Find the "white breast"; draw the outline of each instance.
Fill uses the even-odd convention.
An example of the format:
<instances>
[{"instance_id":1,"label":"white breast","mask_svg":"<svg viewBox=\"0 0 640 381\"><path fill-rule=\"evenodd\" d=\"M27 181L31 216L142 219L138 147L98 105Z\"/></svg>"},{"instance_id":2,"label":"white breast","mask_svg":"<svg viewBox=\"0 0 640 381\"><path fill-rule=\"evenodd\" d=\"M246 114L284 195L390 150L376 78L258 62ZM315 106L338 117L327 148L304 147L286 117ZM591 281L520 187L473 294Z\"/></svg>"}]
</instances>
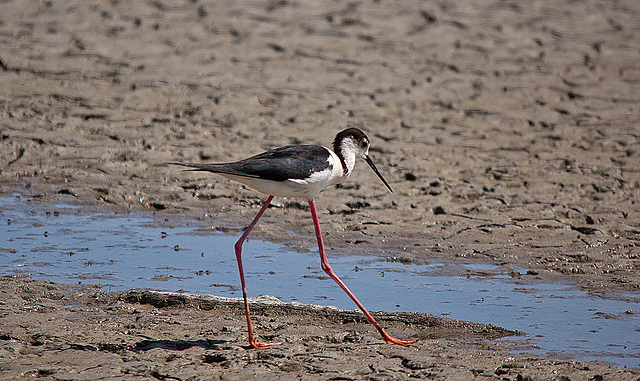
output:
<instances>
[{"instance_id":1,"label":"white breast","mask_svg":"<svg viewBox=\"0 0 640 381\"><path fill-rule=\"evenodd\" d=\"M285 183L291 184L295 184L304 188L304 196L308 199L313 199L314 197L325 189L331 186L342 182L346 178L339 157L332 151L328 149L330 155L327 160L329 165L327 169L319 172L312 173L311 176L305 179L294 179L285 181ZM289 196L292 197L303 197L301 196Z\"/></svg>"}]
</instances>

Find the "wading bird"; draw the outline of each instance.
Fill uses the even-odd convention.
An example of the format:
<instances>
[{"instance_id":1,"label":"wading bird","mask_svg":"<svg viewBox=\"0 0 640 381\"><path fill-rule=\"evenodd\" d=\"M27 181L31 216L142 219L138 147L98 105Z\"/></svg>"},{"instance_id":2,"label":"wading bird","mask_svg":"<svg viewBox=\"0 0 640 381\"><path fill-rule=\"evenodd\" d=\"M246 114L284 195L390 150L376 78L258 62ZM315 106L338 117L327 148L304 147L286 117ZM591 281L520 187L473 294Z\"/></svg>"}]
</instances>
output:
<instances>
[{"instance_id":1,"label":"wading bird","mask_svg":"<svg viewBox=\"0 0 640 381\"><path fill-rule=\"evenodd\" d=\"M318 145L293 145L277 148L240 161L229 163L200 164L190 163L169 163L176 165L191 167L193 171L206 171L218 174L268 195L267 199L256 216L246 229L235 245L235 252L240 275L250 346L261 349L282 343L256 341L253 332L241 255L243 243L267 208L275 196L302 198L308 200L313 221L319 250L322 269L344 290L381 334L385 342L403 345L413 344L416 340L400 340L389 335L377 322L355 296L333 271L327 261L315 204L314 197L328 187L342 182L352 173L357 156L363 158L391 192L391 187L382 176L368 155L370 141L362 130L355 128L349 128L338 133L333 141L333 150Z\"/></svg>"}]
</instances>

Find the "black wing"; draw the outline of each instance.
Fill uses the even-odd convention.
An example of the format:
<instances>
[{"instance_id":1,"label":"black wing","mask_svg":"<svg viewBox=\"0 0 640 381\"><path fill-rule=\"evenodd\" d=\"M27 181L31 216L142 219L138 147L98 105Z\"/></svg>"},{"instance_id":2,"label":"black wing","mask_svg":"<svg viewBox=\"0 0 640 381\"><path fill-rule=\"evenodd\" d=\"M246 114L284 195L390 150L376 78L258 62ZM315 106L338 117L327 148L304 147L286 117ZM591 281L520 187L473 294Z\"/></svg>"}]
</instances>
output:
<instances>
[{"instance_id":1,"label":"black wing","mask_svg":"<svg viewBox=\"0 0 640 381\"><path fill-rule=\"evenodd\" d=\"M306 179L313 173L333 168L328 160L330 156L329 151L324 147L312 145L293 145L273 149L246 159L231 163L219 164L196 164L170 163L190 167L197 171L203 171L247 177L258 178L279 182L291 179Z\"/></svg>"}]
</instances>

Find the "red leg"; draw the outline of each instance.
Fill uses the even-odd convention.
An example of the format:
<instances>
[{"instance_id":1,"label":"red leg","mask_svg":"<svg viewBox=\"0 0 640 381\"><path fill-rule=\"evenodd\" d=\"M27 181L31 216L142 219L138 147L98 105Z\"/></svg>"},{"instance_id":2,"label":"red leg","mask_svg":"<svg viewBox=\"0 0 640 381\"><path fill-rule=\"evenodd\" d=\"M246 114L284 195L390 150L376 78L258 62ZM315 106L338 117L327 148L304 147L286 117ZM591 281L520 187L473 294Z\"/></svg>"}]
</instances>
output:
<instances>
[{"instance_id":1,"label":"red leg","mask_svg":"<svg viewBox=\"0 0 640 381\"><path fill-rule=\"evenodd\" d=\"M255 341L253 331L249 308L247 292L244 275L241 257L242 246L247 237L250 233L271 202L274 196L270 195L256 216L244 232L235 245L235 252L239 270L245 309L248 331L249 344L253 347L259 349L263 349L275 345L282 344L278 342L263 343Z\"/></svg>"},{"instance_id":2,"label":"red leg","mask_svg":"<svg viewBox=\"0 0 640 381\"><path fill-rule=\"evenodd\" d=\"M389 342L405 346L416 342L416 340L403 340L397 339L391 336L382 328L379 325L373 317L359 301L354 295L332 270L327 260L325 252L318 218L314 200L309 200L310 208L314 224L320 254L321 266L325 273L331 277L347 294L363 312L368 319L380 333L385 341L385 342L389 343Z\"/></svg>"}]
</instances>

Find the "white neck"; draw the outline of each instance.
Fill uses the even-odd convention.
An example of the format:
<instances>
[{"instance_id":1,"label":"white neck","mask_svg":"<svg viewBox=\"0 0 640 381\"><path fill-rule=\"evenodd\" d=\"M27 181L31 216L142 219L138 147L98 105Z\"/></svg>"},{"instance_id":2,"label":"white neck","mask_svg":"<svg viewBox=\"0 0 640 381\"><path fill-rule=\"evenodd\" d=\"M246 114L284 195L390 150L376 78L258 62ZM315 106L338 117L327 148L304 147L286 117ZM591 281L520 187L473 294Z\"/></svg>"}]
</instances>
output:
<instances>
[{"instance_id":1,"label":"white neck","mask_svg":"<svg viewBox=\"0 0 640 381\"><path fill-rule=\"evenodd\" d=\"M345 168L343 168L345 173L345 177L348 177L351 173L355 165L356 157L358 155L362 155L361 149L357 145L352 139L345 139L340 143L339 150L335 153L343 160Z\"/></svg>"}]
</instances>

